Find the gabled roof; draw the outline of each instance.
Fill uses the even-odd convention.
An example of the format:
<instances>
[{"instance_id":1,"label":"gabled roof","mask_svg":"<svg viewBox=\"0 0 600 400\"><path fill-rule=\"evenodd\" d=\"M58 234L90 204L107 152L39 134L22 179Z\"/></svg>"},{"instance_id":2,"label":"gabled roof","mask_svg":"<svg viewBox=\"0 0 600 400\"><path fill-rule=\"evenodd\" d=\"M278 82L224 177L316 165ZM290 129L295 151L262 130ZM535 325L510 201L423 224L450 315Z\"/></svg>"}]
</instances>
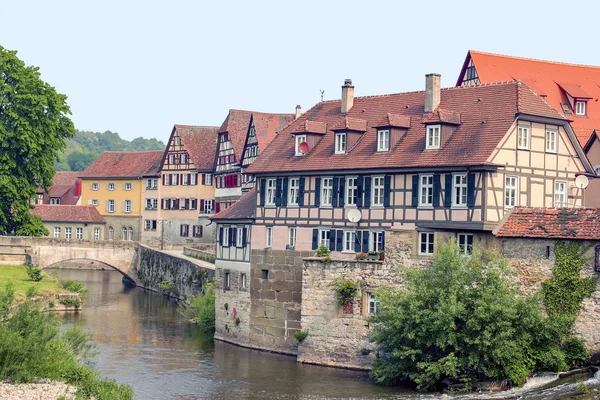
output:
<instances>
[{"instance_id":1,"label":"gabled roof","mask_svg":"<svg viewBox=\"0 0 600 400\"><path fill-rule=\"evenodd\" d=\"M430 123L444 123L456 125L460 125L461 123L460 113L447 110L438 107L438 108L431 113L431 114L424 118L423 123L429 124Z\"/></svg>"},{"instance_id":2,"label":"gabled roof","mask_svg":"<svg viewBox=\"0 0 600 400\"><path fill-rule=\"evenodd\" d=\"M305 134L303 133L311 134L309 133L316 134L325 134L327 131L327 124L324 122L306 120L300 124L294 124L294 129L289 133L296 134Z\"/></svg>"},{"instance_id":3,"label":"gabled roof","mask_svg":"<svg viewBox=\"0 0 600 400\"><path fill-rule=\"evenodd\" d=\"M104 219L94 206L61 205L38 205L30 212L34 215L40 216L43 222L69 222L92 223L98 223L102 224L106 223Z\"/></svg>"},{"instance_id":4,"label":"gabled roof","mask_svg":"<svg viewBox=\"0 0 600 400\"><path fill-rule=\"evenodd\" d=\"M600 209L588 208L546 208L524 207L515 207L506 215L494 231L495 235L499 237L530 238L559 239L600 240Z\"/></svg>"},{"instance_id":5,"label":"gabled roof","mask_svg":"<svg viewBox=\"0 0 600 400\"><path fill-rule=\"evenodd\" d=\"M285 171L314 171L385 168L399 168L484 165L513 123L518 114L528 114L555 119L558 123L567 122L562 116L520 81L498 84L442 89L440 108L460 114L460 124L440 150L425 150L426 125L421 124L428 115L424 114L425 91L363 97L356 97L347 117L367 120L367 130L349 154L334 155L334 134L330 127L341 117L341 100L320 102L284 129L248 169L248 173L265 173ZM402 115L410 118L410 127L407 132L389 152L377 152L377 129L373 126L388 118L388 114ZM312 149L302 157L295 156L293 132L298 132L307 120L316 121L327 124L328 131Z\"/></svg>"},{"instance_id":6,"label":"gabled roof","mask_svg":"<svg viewBox=\"0 0 600 400\"><path fill-rule=\"evenodd\" d=\"M196 126L175 124L167 144L167 148L161 161L159 169L163 164L173 137L176 133L180 137L181 143L187 152L196 169L200 171L208 171L213 169L215 157L215 153L217 146L217 135L218 127L214 126Z\"/></svg>"},{"instance_id":7,"label":"gabled roof","mask_svg":"<svg viewBox=\"0 0 600 400\"><path fill-rule=\"evenodd\" d=\"M82 178L139 178L143 176L148 176L160 161L163 155L163 151L125 152L116 152L108 151L103 153L84 171L79 176Z\"/></svg>"},{"instance_id":8,"label":"gabled roof","mask_svg":"<svg viewBox=\"0 0 600 400\"><path fill-rule=\"evenodd\" d=\"M254 188L244 195L237 201L233 205L213 216L211 220L217 221L224 220L240 220L253 219L255 215L255 211L257 202L257 193Z\"/></svg>"},{"instance_id":9,"label":"gabled roof","mask_svg":"<svg viewBox=\"0 0 600 400\"><path fill-rule=\"evenodd\" d=\"M403 115L397 114L387 113L379 122L374 125L374 127L389 127L406 128L410 128L410 116Z\"/></svg>"},{"instance_id":10,"label":"gabled roof","mask_svg":"<svg viewBox=\"0 0 600 400\"><path fill-rule=\"evenodd\" d=\"M587 102L587 117L579 117L567 114L567 118L573 120L572 125L582 146L586 143L594 129L600 129L600 105L597 100L600 96L600 67L564 63L486 53L470 50L458 79L457 86L462 82L468 62L472 59L481 83L483 84L516 80L520 80L527 84L532 90L541 96L545 96L546 101L555 108L558 112L563 113L561 103L569 103L567 93L572 97L591 100Z\"/></svg>"},{"instance_id":11,"label":"gabled roof","mask_svg":"<svg viewBox=\"0 0 600 400\"><path fill-rule=\"evenodd\" d=\"M77 171L57 171L53 178L53 185L68 185L73 186L77 180L81 172Z\"/></svg>"},{"instance_id":12,"label":"gabled roof","mask_svg":"<svg viewBox=\"0 0 600 400\"><path fill-rule=\"evenodd\" d=\"M334 131L350 131L365 132L367 129L367 120L361 119L344 116L345 117L339 118L337 122L332 125L331 130Z\"/></svg>"},{"instance_id":13,"label":"gabled roof","mask_svg":"<svg viewBox=\"0 0 600 400\"><path fill-rule=\"evenodd\" d=\"M294 114L277 114L231 109L228 115L218 131L218 133L222 133L227 132L230 136L236 160L241 161L251 120L254 124L260 152L269 144L280 130L290 122L294 120Z\"/></svg>"}]
</instances>

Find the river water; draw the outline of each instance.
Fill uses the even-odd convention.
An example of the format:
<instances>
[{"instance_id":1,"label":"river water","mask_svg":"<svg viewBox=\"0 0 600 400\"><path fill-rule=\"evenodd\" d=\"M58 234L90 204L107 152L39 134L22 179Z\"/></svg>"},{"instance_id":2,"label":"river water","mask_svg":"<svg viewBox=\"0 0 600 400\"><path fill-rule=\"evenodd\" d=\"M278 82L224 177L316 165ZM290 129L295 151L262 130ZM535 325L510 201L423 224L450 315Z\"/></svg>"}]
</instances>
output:
<instances>
[{"instance_id":1,"label":"river water","mask_svg":"<svg viewBox=\"0 0 600 400\"><path fill-rule=\"evenodd\" d=\"M89 330L97 347L97 355L91 359L91 364L101 375L132 386L137 399L179 399L183 400L204 399L350 399L459 399L511 398L534 399L560 399L577 392L573 382L555 382L554 387L489 395L450 396L439 394L422 394L408 389L381 387L373 384L365 373L295 363L295 358L246 349L212 340L178 314L176 302L163 296L137 288L126 288L121 281L121 275L115 271L59 269L58 273L61 279L75 279L84 282L89 291L82 312L64 314L65 324L78 324ZM598 379L592 377L587 381L590 386L599 385ZM540 383L551 381L552 377L539 378Z\"/></svg>"}]
</instances>

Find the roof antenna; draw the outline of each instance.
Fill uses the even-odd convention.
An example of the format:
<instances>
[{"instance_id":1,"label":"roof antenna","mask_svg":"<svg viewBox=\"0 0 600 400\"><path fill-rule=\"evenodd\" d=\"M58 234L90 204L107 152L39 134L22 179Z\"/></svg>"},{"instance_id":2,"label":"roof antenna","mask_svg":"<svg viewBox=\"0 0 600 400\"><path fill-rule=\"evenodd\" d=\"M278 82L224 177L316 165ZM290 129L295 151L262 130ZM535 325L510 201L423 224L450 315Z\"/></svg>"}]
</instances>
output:
<instances>
[{"instance_id":1,"label":"roof antenna","mask_svg":"<svg viewBox=\"0 0 600 400\"><path fill-rule=\"evenodd\" d=\"M323 97L325 90L321 89L320 88L321 102L323 102Z\"/></svg>"}]
</instances>

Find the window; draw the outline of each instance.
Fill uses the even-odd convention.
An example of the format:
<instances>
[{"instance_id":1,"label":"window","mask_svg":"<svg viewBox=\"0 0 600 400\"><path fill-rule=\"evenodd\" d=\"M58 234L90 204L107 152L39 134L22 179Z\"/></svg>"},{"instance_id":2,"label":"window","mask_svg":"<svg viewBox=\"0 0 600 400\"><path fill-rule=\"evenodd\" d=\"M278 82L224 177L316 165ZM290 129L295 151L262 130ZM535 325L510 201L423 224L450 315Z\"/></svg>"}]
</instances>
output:
<instances>
[{"instance_id":1,"label":"window","mask_svg":"<svg viewBox=\"0 0 600 400\"><path fill-rule=\"evenodd\" d=\"M370 232L369 241L369 251L380 251L384 250L383 248L383 244L384 232L379 231L381 232Z\"/></svg>"},{"instance_id":2,"label":"window","mask_svg":"<svg viewBox=\"0 0 600 400\"><path fill-rule=\"evenodd\" d=\"M419 206L432 206L433 202L433 175L421 175L419 180L420 184L419 191L420 189L419 202Z\"/></svg>"},{"instance_id":3,"label":"window","mask_svg":"<svg viewBox=\"0 0 600 400\"><path fill-rule=\"evenodd\" d=\"M269 271L266 269L261 269L261 279L266 280L268 280Z\"/></svg>"},{"instance_id":4,"label":"window","mask_svg":"<svg viewBox=\"0 0 600 400\"><path fill-rule=\"evenodd\" d=\"M357 195L357 186L358 178L354 177L350 177L346 178L346 205L353 206L351 205L356 205Z\"/></svg>"},{"instance_id":5,"label":"window","mask_svg":"<svg viewBox=\"0 0 600 400\"><path fill-rule=\"evenodd\" d=\"M186 153L182 153L181 155L180 153L180 163L182 164L186 164L187 162L187 157Z\"/></svg>"},{"instance_id":6,"label":"window","mask_svg":"<svg viewBox=\"0 0 600 400\"><path fill-rule=\"evenodd\" d=\"M440 125L430 125L432 126L427 126L426 149L439 149L440 147Z\"/></svg>"},{"instance_id":7,"label":"window","mask_svg":"<svg viewBox=\"0 0 600 400\"><path fill-rule=\"evenodd\" d=\"M60 198L52 197L50 200L50 204L53 205L60 205Z\"/></svg>"},{"instance_id":8,"label":"window","mask_svg":"<svg viewBox=\"0 0 600 400\"><path fill-rule=\"evenodd\" d=\"M271 206L275 205L276 189L276 179L274 178L270 178L266 180L266 197L265 204L267 205L271 205Z\"/></svg>"},{"instance_id":9,"label":"window","mask_svg":"<svg viewBox=\"0 0 600 400\"><path fill-rule=\"evenodd\" d=\"M93 200L91 200L91 205L98 206L100 204L99 201L100 200L95 199Z\"/></svg>"},{"instance_id":10,"label":"window","mask_svg":"<svg viewBox=\"0 0 600 400\"><path fill-rule=\"evenodd\" d=\"M183 237L188 237L189 235L189 225L187 224L181 224L180 227L180 236Z\"/></svg>"},{"instance_id":11,"label":"window","mask_svg":"<svg viewBox=\"0 0 600 400\"><path fill-rule=\"evenodd\" d=\"M520 149L529 149L529 127L521 126L518 127L517 148Z\"/></svg>"},{"instance_id":12,"label":"window","mask_svg":"<svg viewBox=\"0 0 600 400\"><path fill-rule=\"evenodd\" d=\"M157 189L158 187L158 179L154 178L149 178L147 179L146 180L146 189L151 189L149 190Z\"/></svg>"},{"instance_id":13,"label":"window","mask_svg":"<svg viewBox=\"0 0 600 400\"><path fill-rule=\"evenodd\" d=\"M288 205L298 205L299 187L299 178L291 178L289 179L288 200Z\"/></svg>"},{"instance_id":14,"label":"window","mask_svg":"<svg viewBox=\"0 0 600 400\"><path fill-rule=\"evenodd\" d=\"M419 235L419 255L432 255L434 252L434 233L430 232L420 232Z\"/></svg>"},{"instance_id":15,"label":"window","mask_svg":"<svg viewBox=\"0 0 600 400\"><path fill-rule=\"evenodd\" d=\"M369 315L373 315L377 313L378 306L379 302L376 297L374 293L369 292L367 295L368 303L368 307Z\"/></svg>"},{"instance_id":16,"label":"window","mask_svg":"<svg viewBox=\"0 0 600 400\"><path fill-rule=\"evenodd\" d=\"M158 199L154 198L149 198L145 199L146 203L146 207L145 208L149 210L154 210L158 209Z\"/></svg>"},{"instance_id":17,"label":"window","mask_svg":"<svg viewBox=\"0 0 600 400\"><path fill-rule=\"evenodd\" d=\"M112 213L116 211L115 202L115 200L108 200L107 203L107 211Z\"/></svg>"},{"instance_id":18,"label":"window","mask_svg":"<svg viewBox=\"0 0 600 400\"><path fill-rule=\"evenodd\" d=\"M333 182L333 178L330 177L326 178L321 178L321 191L320 202L322 206L331 206L332 204Z\"/></svg>"},{"instance_id":19,"label":"window","mask_svg":"<svg viewBox=\"0 0 600 400\"><path fill-rule=\"evenodd\" d=\"M508 174L505 178L505 208L511 208L518 205L518 176L508 176Z\"/></svg>"},{"instance_id":20,"label":"window","mask_svg":"<svg viewBox=\"0 0 600 400\"><path fill-rule=\"evenodd\" d=\"M299 145L307 141L307 139L306 135L296 135L295 138L295 154L296 156L300 156L304 154L299 150Z\"/></svg>"},{"instance_id":21,"label":"window","mask_svg":"<svg viewBox=\"0 0 600 400\"><path fill-rule=\"evenodd\" d=\"M107 186L107 190L114 191L116 187L115 183L108 183Z\"/></svg>"},{"instance_id":22,"label":"window","mask_svg":"<svg viewBox=\"0 0 600 400\"><path fill-rule=\"evenodd\" d=\"M100 187L99 183L92 183L91 186L91 190L92 190L96 191L100 189Z\"/></svg>"},{"instance_id":23,"label":"window","mask_svg":"<svg viewBox=\"0 0 600 400\"><path fill-rule=\"evenodd\" d=\"M568 200L567 191L567 181L562 181L556 180L554 183L554 207L567 207L568 205L567 198Z\"/></svg>"},{"instance_id":24,"label":"window","mask_svg":"<svg viewBox=\"0 0 600 400\"><path fill-rule=\"evenodd\" d=\"M76 227L76 239L80 240L83 239L83 228L78 227L77 229Z\"/></svg>"},{"instance_id":25,"label":"window","mask_svg":"<svg viewBox=\"0 0 600 400\"><path fill-rule=\"evenodd\" d=\"M452 205L456 207L465 207L467 204L467 174L461 175L462 174L457 174L453 176L453 194Z\"/></svg>"},{"instance_id":26,"label":"window","mask_svg":"<svg viewBox=\"0 0 600 400\"><path fill-rule=\"evenodd\" d=\"M203 200L202 209L202 213L207 214L212 214L213 212L213 200L205 200L207 199Z\"/></svg>"},{"instance_id":27,"label":"window","mask_svg":"<svg viewBox=\"0 0 600 400\"><path fill-rule=\"evenodd\" d=\"M174 144L176 145L180 145L180 138L179 136L175 136L174 139Z\"/></svg>"},{"instance_id":28,"label":"window","mask_svg":"<svg viewBox=\"0 0 600 400\"><path fill-rule=\"evenodd\" d=\"M65 238L67 239L71 239L72 235L72 228L70 227L66 227L65 230Z\"/></svg>"},{"instance_id":29,"label":"window","mask_svg":"<svg viewBox=\"0 0 600 400\"><path fill-rule=\"evenodd\" d=\"M576 101L575 104L575 113L576 115L585 116L586 114L586 102L582 101Z\"/></svg>"},{"instance_id":30,"label":"window","mask_svg":"<svg viewBox=\"0 0 600 400\"><path fill-rule=\"evenodd\" d=\"M236 246L239 247L243 247L243 240L244 234L243 236L244 231L243 227L239 227L236 229L237 233L237 241Z\"/></svg>"},{"instance_id":31,"label":"window","mask_svg":"<svg viewBox=\"0 0 600 400\"><path fill-rule=\"evenodd\" d=\"M59 227L54 227L54 238L60 238L61 232L61 228Z\"/></svg>"},{"instance_id":32,"label":"window","mask_svg":"<svg viewBox=\"0 0 600 400\"><path fill-rule=\"evenodd\" d=\"M388 151L389 149L389 130L379 130L378 133L377 147L377 151Z\"/></svg>"},{"instance_id":33,"label":"window","mask_svg":"<svg viewBox=\"0 0 600 400\"><path fill-rule=\"evenodd\" d=\"M133 184L131 183L125 183L124 186L124 190L127 190L128 191L133 189Z\"/></svg>"},{"instance_id":34,"label":"window","mask_svg":"<svg viewBox=\"0 0 600 400\"><path fill-rule=\"evenodd\" d=\"M145 230L150 230L151 228L151 220L145 220Z\"/></svg>"},{"instance_id":35,"label":"window","mask_svg":"<svg viewBox=\"0 0 600 400\"><path fill-rule=\"evenodd\" d=\"M557 151L557 131L548 129L547 131L546 129L546 152L552 153L556 153Z\"/></svg>"},{"instance_id":36,"label":"window","mask_svg":"<svg viewBox=\"0 0 600 400\"><path fill-rule=\"evenodd\" d=\"M127 240L127 229L128 228L124 227L122 229L122 240L125 241Z\"/></svg>"},{"instance_id":37,"label":"window","mask_svg":"<svg viewBox=\"0 0 600 400\"><path fill-rule=\"evenodd\" d=\"M224 275L224 290L230 290L230 283L231 285L230 278L230 274L229 272L225 272Z\"/></svg>"},{"instance_id":38,"label":"window","mask_svg":"<svg viewBox=\"0 0 600 400\"><path fill-rule=\"evenodd\" d=\"M229 228L227 227L223 227L222 230L222 244L224 247L228 247L229 245Z\"/></svg>"},{"instance_id":39,"label":"window","mask_svg":"<svg viewBox=\"0 0 600 400\"><path fill-rule=\"evenodd\" d=\"M197 185L198 175L197 173L194 173L190 174L190 185Z\"/></svg>"},{"instance_id":40,"label":"window","mask_svg":"<svg viewBox=\"0 0 600 400\"><path fill-rule=\"evenodd\" d=\"M123 204L123 212L127 213L131 213L132 211L132 201L130 200L125 200Z\"/></svg>"},{"instance_id":41,"label":"window","mask_svg":"<svg viewBox=\"0 0 600 400\"><path fill-rule=\"evenodd\" d=\"M372 197L371 195L372 200L371 205L374 206L384 206L384 176L376 176L372 178Z\"/></svg>"},{"instance_id":42,"label":"window","mask_svg":"<svg viewBox=\"0 0 600 400\"><path fill-rule=\"evenodd\" d=\"M354 248L356 239L356 232L354 231L344 231L343 242L343 251L346 252L354 252Z\"/></svg>"},{"instance_id":43,"label":"window","mask_svg":"<svg viewBox=\"0 0 600 400\"><path fill-rule=\"evenodd\" d=\"M182 177L182 185L190 185L190 174L183 174Z\"/></svg>"},{"instance_id":44,"label":"window","mask_svg":"<svg viewBox=\"0 0 600 400\"><path fill-rule=\"evenodd\" d=\"M205 175L205 185L208 186L212 186L212 174L208 173L206 174Z\"/></svg>"},{"instance_id":45,"label":"window","mask_svg":"<svg viewBox=\"0 0 600 400\"><path fill-rule=\"evenodd\" d=\"M184 210L187 209L186 205L188 205L189 199L181 198L179 201L179 208L180 210Z\"/></svg>"},{"instance_id":46,"label":"window","mask_svg":"<svg viewBox=\"0 0 600 400\"><path fill-rule=\"evenodd\" d=\"M290 227L289 230L289 240L288 242L289 246L295 248L296 244L296 228L294 227Z\"/></svg>"},{"instance_id":47,"label":"window","mask_svg":"<svg viewBox=\"0 0 600 400\"><path fill-rule=\"evenodd\" d=\"M346 133L337 133L335 136L335 154L345 154L346 150Z\"/></svg>"},{"instance_id":48,"label":"window","mask_svg":"<svg viewBox=\"0 0 600 400\"><path fill-rule=\"evenodd\" d=\"M174 154L169 154L168 157L168 164L173 165L174 163Z\"/></svg>"},{"instance_id":49,"label":"window","mask_svg":"<svg viewBox=\"0 0 600 400\"><path fill-rule=\"evenodd\" d=\"M129 227L128 232L128 239L129 241L133 241L134 239L134 231L132 227Z\"/></svg>"},{"instance_id":50,"label":"window","mask_svg":"<svg viewBox=\"0 0 600 400\"><path fill-rule=\"evenodd\" d=\"M193 228L193 236L196 237L202 237L203 230L203 226L201 225L194 225Z\"/></svg>"},{"instance_id":51,"label":"window","mask_svg":"<svg viewBox=\"0 0 600 400\"><path fill-rule=\"evenodd\" d=\"M272 247L272 227L267 227L266 230L266 247Z\"/></svg>"},{"instance_id":52,"label":"window","mask_svg":"<svg viewBox=\"0 0 600 400\"><path fill-rule=\"evenodd\" d=\"M472 254L473 244L473 235L471 234L464 234L461 233L457 234L457 242L461 253L468 255Z\"/></svg>"},{"instance_id":53,"label":"window","mask_svg":"<svg viewBox=\"0 0 600 400\"><path fill-rule=\"evenodd\" d=\"M114 228L111 226L109 226L108 232L109 236L108 239L110 240L114 240Z\"/></svg>"},{"instance_id":54,"label":"window","mask_svg":"<svg viewBox=\"0 0 600 400\"><path fill-rule=\"evenodd\" d=\"M318 241L319 246L323 245L327 247L329 247L330 241L330 230L328 229L319 229L319 243Z\"/></svg>"},{"instance_id":55,"label":"window","mask_svg":"<svg viewBox=\"0 0 600 400\"><path fill-rule=\"evenodd\" d=\"M94 240L100 240L100 228L94 228Z\"/></svg>"},{"instance_id":56,"label":"window","mask_svg":"<svg viewBox=\"0 0 600 400\"><path fill-rule=\"evenodd\" d=\"M240 276L240 288L243 289L247 289L247 276L245 273L241 273Z\"/></svg>"}]
</instances>

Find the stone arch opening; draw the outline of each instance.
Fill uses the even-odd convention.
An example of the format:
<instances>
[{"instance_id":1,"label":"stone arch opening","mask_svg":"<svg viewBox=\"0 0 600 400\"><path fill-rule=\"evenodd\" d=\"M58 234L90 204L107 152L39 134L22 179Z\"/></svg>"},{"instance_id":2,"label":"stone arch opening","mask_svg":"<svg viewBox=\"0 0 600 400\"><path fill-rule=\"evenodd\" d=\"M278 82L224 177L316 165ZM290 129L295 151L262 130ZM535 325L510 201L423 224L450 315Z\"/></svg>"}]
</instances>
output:
<instances>
[{"instance_id":1,"label":"stone arch opening","mask_svg":"<svg viewBox=\"0 0 600 400\"><path fill-rule=\"evenodd\" d=\"M55 262L50 264L43 267L43 269L54 268L60 264L66 262L77 261L82 260L80 261L92 262L100 264L103 266L109 267L107 269L115 270L125 277L129 282L135 282L128 274L116 267L103 261L95 259L87 258L69 258L71 259L66 259Z\"/></svg>"}]
</instances>

